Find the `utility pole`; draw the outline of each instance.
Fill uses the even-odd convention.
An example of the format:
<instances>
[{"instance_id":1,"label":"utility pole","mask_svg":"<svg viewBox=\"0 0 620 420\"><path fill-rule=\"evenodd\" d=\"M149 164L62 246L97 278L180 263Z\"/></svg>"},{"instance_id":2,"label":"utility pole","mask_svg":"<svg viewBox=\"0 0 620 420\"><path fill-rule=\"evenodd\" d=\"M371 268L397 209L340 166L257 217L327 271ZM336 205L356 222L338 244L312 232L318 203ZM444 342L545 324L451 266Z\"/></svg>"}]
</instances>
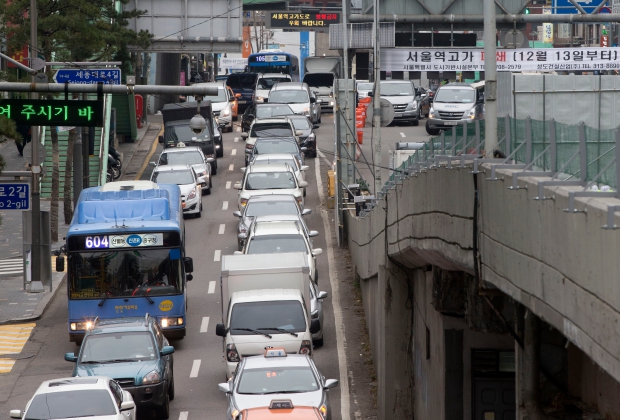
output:
<instances>
[{"instance_id":1,"label":"utility pole","mask_svg":"<svg viewBox=\"0 0 620 420\"><path fill-rule=\"evenodd\" d=\"M40 139L39 132L39 127L31 126L32 160L31 164L32 178L32 185L31 189L32 199L31 228L32 239L31 262L32 260L31 273L30 292L43 292L44 288L41 279L41 220L40 197L40 178L41 170L39 152ZM34 63L35 59L38 55L37 47L38 43L37 34L37 15L36 0L30 0L30 64ZM31 99L38 100L38 93L32 91ZM36 76L32 75L32 82L36 84ZM50 283L50 292L52 287Z\"/></svg>"},{"instance_id":2,"label":"utility pole","mask_svg":"<svg viewBox=\"0 0 620 420\"><path fill-rule=\"evenodd\" d=\"M373 74L374 82L373 105L373 117L372 136L374 139L374 164L373 171L375 175L375 197L378 197L378 192L382 189L381 170L381 116L380 93L380 57L379 4L379 0L374 0L374 28L375 32L374 41L373 61L374 69Z\"/></svg>"},{"instance_id":3,"label":"utility pole","mask_svg":"<svg viewBox=\"0 0 620 420\"><path fill-rule=\"evenodd\" d=\"M492 158L498 144L497 133L497 89L496 38L496 6L494 0L483 0L484 26L483 41L484 39L485 71L485 153L487 157Z\"/></svg>"}]
</instances>

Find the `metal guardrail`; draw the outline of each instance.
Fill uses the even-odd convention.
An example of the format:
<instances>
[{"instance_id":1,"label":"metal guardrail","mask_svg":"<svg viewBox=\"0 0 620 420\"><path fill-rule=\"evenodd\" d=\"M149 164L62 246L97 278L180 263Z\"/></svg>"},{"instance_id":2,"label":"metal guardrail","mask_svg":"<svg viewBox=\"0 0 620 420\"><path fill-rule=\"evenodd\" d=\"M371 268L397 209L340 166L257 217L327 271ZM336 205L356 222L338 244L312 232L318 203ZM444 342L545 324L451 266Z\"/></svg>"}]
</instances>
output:
<instances>
[{"instance_id":1,"label":"metal guardrail","mask_svg":"<svg viewBox=\"0 0 620 420\"><path fill-rule=\"evenodd\" d=\"M532 120L529 116L523 120L515 120L506 115L498 120L498 156L491 158L484 157L483 121L466 122L450 131L433 138L396 168L375 199L365 205L359 216L364 217L377 206L377 201L383 199L391 189L408 177L415 176L428 170L443 167L450 169L456 166L464 169L466 162L473 164L473 173L480 173L478 165L486 163L491 165L490 181L505 180L497 177L497 169L513 169L508 190L519 190L518 178L525 177L549 178L540 180L538 184L538 195L533 199L542 201L552 198L545 195L545 186L580 186L581 190L569 192L568 207L563 211L571 213L581 213L586 211L577 209L576 197L606 197L620 199L620 128L615 130L596 130L586 126L583 122L571 126L557 123L553 120L545 121ZM608 206L607 224L602 227L608 229L620 228L615 222L615 214L620 211L620 204ZM588 160L594 153L595 159Z\"/></svg>"}]
</instances>

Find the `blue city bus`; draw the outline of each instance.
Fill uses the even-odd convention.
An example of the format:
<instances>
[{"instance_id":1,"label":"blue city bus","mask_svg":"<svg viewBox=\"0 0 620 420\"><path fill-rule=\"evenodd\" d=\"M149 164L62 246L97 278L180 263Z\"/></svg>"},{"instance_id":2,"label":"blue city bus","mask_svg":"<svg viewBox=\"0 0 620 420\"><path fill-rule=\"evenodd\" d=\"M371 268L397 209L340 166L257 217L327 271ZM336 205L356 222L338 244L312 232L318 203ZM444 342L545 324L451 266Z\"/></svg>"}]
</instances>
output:
<instances>
[{"instance_id":1,"label":"blue city bus","mask_svg":"<svg viewBox=\"0 0 620 420\"><path fill-rule=\"evenodd\" d=\"M261 50L260 52L248 55L248 71L254 73L281 73L290 75L294 82L300 82L300 74L299 61L298 57L280 50Z\"/></svg>"},{"instance_id":2,"label":"blue city bus","mask_svg":"<svg viewBox=\"0 0 620 420\"><path fill-rule=\"evenodd\" d=\"M187 297L186 282L192 279L193 260L185 255L185 233L180 190L177 185L157 184L147 181L108 182L105 186L84 189L80 195L66 239L68 308L68 331L72 342L80 343L96 319L143 316L148 313L156 318L167 338L183 338L186 333L186 303Z\"/></svg>"}]
</instances>

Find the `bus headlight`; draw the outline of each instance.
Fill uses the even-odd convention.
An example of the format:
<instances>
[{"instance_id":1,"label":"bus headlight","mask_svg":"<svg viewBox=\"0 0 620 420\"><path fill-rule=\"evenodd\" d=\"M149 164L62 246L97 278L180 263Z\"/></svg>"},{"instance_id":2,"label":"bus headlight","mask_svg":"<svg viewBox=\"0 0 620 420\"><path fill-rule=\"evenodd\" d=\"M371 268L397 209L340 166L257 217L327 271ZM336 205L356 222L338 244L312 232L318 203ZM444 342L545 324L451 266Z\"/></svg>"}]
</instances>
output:
<instances>
[{"instance_id":1,"label":"bus headlight","mask_svg":"<svg viewBox=\"0 0 620 420\"><path fill-rule=\"evenodd\" d=\"M166 328L172 326L180 326L184 324L184 321L182 317L176 317L172 318L161 318L160 323L162 328Z\"/></svg>"},{"instance_id":2,"label":"bus headlight","mask_svg":"<svg viewBox=\"0 0 620 420\"><path fill-rule=\"evenodd\" d=\"M93 321L85 321L83 322L71 322L70 325L70 329L73 331L88 330L92 329L93 325Z\"/></svg>"}]
</instances>

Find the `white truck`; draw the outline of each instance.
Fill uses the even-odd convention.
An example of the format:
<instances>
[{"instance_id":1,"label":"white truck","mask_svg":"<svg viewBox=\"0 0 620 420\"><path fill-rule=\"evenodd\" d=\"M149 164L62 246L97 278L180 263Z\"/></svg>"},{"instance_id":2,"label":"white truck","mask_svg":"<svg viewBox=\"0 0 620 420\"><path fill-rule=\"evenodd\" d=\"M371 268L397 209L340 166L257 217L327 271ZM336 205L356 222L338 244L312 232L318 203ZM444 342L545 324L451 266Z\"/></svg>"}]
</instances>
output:
<instances>
[{"instance_id":1,"label":"white truck","mask_svg":"<svg viewBox=\"0 0 620 420\"><path fill-rule=\"evenodd\" d=\"M238 255L222 256L221 283L222 323L216 325L216 334L223 338L223 346L227 377L231 377L242 357L263 354L265 349L274 347L283 348L290 354L298 353L312 355L312 334L316 334L320 329L320 320L311 318L310 274L305 253Z\"/></svg>"},{"instance_id":2,"label":"white truck","mask_svg":"<svg viewBox=\"0 0 620 420\"><path fill-rule=\"evenodd\" d=\"M333 85L334 79L342 78L342 61L340 57L306 57L304 61L304 73L303 82L308 84L310 88L316 95L322 110L327 109L333 109L334 104L333 89Z\"/></svg>"}]
</instances>

